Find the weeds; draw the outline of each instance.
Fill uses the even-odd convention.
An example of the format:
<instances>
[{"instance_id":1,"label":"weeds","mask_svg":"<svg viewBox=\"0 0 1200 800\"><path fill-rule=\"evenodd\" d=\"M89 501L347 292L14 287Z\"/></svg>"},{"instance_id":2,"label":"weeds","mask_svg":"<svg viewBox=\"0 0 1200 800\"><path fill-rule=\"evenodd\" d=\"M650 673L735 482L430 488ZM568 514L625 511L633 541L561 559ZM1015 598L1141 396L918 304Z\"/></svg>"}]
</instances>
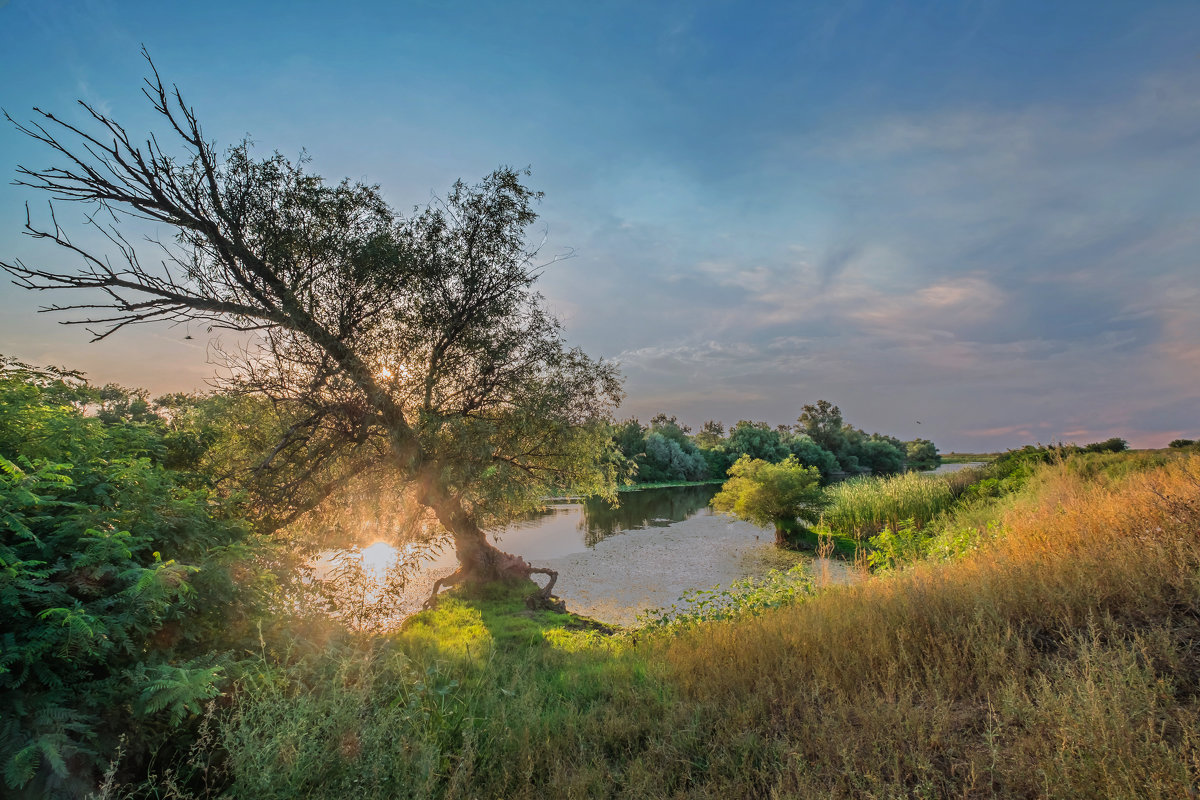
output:
<instances>
[{"instance_id":1,"label":"weeds","mask_svg":"<svg viewBox=\"0 0 1200 800\"><path fill-rule=\"evenodd\" d=\"M674 630L703 622L732 619L756 615L767 610L791 605L811 595L815 589L806 562L786 570L771 570L762 578L748 578L733 582L728 589L713 588L691 590L685 593L678 604L673 604L667 609L655 609L644 612L638 617L638 626L644 630L667 629Z\"/></svg>"}]
</instances>

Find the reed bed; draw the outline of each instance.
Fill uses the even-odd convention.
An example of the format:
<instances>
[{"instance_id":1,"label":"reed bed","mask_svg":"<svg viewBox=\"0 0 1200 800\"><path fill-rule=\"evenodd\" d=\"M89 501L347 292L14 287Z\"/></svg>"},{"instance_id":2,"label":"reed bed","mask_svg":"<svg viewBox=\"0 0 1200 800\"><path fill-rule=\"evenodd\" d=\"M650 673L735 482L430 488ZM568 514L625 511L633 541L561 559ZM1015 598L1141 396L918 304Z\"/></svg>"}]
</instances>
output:
<instances>
[{"instance_id":1,"label":"reed bed","mask_svg":"<svg viewBox=\"0 0 1200 800\"><path fill-rule=\"evenodd\" d=\"M947 476L907 473L889 477L870 477L853 479L826 487L826 494L829 504L823 515L823 522L832 532L859 538L875 534L886 527L896 531L905 520L912 519L917 528L922 528L953 505L956 495Z\"/></svg>"}]
</instances>

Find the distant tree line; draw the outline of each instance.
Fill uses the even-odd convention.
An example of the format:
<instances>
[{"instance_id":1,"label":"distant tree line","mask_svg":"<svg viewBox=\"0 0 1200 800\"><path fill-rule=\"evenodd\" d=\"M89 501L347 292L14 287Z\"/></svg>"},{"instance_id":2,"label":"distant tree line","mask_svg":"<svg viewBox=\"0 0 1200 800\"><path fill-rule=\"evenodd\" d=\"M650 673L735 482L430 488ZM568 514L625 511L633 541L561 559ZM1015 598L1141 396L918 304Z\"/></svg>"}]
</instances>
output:
<instances>
[{"instance_id":1,"label":"distant tree line","mask_svg":"<svg viewBox=\"0 0 1200 800\"><path fill-rule=\"evenodd\" d=\"M727 430L720 421L708 420L694 435L690 427L679 422L677 418L660 412L646 426L634 417L614 426L613 443L634 483L649 483L724 479L730 467L743 456L775 464L792 457L801 465L817 468L824 483L842 476L868 473L889 475L905 471L935 469L941 462L937 447L926 438L907 441L881 433L869 433L845 422L839 407L822 399L815 404L805 405L795 424L772 426L765 422L741 420Z\"/></svg>"},{"instance_id":2,"label":"distant tree line","mask_svg":"<svg viewBox=\"0 0 1200 800\"><path fill-rule=\"evenodd\" d=\"M1067 445L1063 448L1071 452L1106 453L1104 452L1118 453L1129 449L1128 442L1122 438L1118 437L1113 437L1106 440L1083 445Z\"/></svg>"}]
</instances>

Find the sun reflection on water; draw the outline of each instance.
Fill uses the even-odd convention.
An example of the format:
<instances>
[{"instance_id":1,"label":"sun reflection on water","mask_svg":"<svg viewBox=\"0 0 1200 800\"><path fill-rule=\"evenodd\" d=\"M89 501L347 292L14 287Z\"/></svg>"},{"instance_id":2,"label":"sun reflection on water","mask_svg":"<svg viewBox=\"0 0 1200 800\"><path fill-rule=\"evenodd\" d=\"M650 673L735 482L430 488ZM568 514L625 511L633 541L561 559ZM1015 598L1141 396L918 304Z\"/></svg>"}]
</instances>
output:
<instances>
[{"instance_id":1,"label":"sun reflection on water","mask_svg":"<svg viewBox=\"0 0 1200 800\"><path fill-rule=\"evenodd\" d=\"M369 573L377 580L382 581L391 567L396 563L400 552L396 548L384 541L377 541L360 551L361 561L363 571Z\"/></svg>"}]
</instances>

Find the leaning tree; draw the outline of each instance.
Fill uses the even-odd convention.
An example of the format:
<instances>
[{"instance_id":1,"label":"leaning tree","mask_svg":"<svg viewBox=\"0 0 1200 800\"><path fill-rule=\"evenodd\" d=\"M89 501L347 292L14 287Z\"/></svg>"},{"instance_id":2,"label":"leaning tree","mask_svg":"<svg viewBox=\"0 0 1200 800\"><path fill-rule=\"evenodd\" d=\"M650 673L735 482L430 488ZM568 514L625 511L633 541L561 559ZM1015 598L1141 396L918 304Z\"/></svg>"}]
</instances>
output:
<instances>
[{"instance_id":1,"label":"leaning tree","mask_svg":"<svg viewBox=\"0 0 1200 800\"><path fill-rule=\"evenodd\" d=\"M17 184L48 193L52 200L47 225L36 225L26 214L25 233L58 246L69 258L44 266L17 260L0 263L18 285L31 290L78 290L78 300L43 308L69 314L66 324L84 324L96 341L135 324L183 323L241 332L238 346L224 353L226 388L249 394L274 411L273 424L263 426L257 460L245 474L260 499L260 523L272 530L296 521L357 484L408 498L431 513L453 540L460 565L454 579L476 583L539 572L555 577L495 548L483 530L535 504L553 487L611 494L616 462L599 457L609 437L605 423L621 394L616 366L565 346L559 325L532 287L544 264L526 239L539 195L523 185L524 172L502 167L474 186L456 182L446 196L404 217L388 206L377 187L344 180L334 186L278 153L257 158L246 141L219 152L176 87L166 88L152 62L144 93L163 122L166 135L136 139L108 115L81 101L86 123L76 124L36 108L36 120L16 127L54 152L59 165L38 169L19 167ZM80 244L59 224L52 201L82 202L103 247ZM134 237L138 229L168 232Z\"/></svg>"}]
</instances>

